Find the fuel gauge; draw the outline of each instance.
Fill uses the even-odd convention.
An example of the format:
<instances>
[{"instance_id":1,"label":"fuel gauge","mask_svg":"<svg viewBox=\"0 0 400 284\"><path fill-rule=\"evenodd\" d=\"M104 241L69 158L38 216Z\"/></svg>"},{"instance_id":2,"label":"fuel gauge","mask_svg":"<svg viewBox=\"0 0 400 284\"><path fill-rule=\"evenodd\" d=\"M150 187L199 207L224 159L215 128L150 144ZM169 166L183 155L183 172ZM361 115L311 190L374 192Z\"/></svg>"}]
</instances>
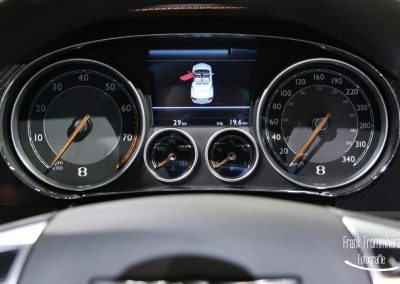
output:
<instances>
[{"instance_id":1,"label":"fuel gauge","mask_svg":"<svg viewBox=\"0 0 400 284\"><path fill-rule=\"evenodd\" d=\"M206 147L206 159L208 167L215 176L220 179L227 182L237 182L249 176L254 170L257 164L259 157L257 146L255 140L250 135L250 134L243 130L234 128L227 128L229 129L224 129L214 134L210 139Z\"/></svg>"},{"instance_id":2,"label":"fuel gauge","mask_svg":"<svg viewBox=\"0 0 400 284\"><path fill-rule=\"evenodd\" d=\"M146 166L152 175L159 180L165 182L178 182L189 176L195 167L198 159L198 152L194 140L185 132L179 129L164 129L152 135L145 146L144 157Z\"/></svg>"}]
</instances>

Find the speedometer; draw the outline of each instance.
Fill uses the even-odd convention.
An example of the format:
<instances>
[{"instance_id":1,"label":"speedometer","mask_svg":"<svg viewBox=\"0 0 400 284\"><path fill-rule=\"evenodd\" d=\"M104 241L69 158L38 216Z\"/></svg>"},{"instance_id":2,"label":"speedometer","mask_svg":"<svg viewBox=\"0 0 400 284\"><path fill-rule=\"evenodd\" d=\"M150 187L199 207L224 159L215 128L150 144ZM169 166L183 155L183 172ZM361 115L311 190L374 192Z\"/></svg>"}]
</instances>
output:
<instances>
[{"instance_id":1,"label":"speedometer","mask_svg":"<svg viewBox=\"0 0 400 284\"><path fill-rule=\"evenodd\" d=\"M288 68L276 77L266 90L261 100L258 112L258 134L267 158L278 172L291 181L303 186L319 189L333 188L345 185L358 179L372 167L379 157L385 144L388 128L388 121L386 109L382 97L377 88L369 78L357 68L343 62L331 59L313 59L298 63Z\"/></svg>"}]
</instances>

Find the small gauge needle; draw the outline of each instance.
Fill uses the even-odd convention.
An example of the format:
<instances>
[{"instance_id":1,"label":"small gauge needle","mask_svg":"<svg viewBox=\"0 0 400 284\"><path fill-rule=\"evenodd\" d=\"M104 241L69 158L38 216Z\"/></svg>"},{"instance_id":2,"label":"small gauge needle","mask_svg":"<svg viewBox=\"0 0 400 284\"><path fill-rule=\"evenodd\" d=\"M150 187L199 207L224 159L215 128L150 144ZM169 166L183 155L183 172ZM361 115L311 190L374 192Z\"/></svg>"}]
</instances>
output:
<instances>
[{"instance_id":1,"label":"small gauge needle","mask_svg":"<svg viewBox=\"0 0 400 284\"><path fill-rule=\"evenodd\" d=\"M291 162L289 166L293 166L296 163L309 147L317 135L321 130L328 120L330 116L330 114L328 114L324 116L324 117L317 125L315 129L300 149Z\"/></svg>"},{"instance_id":2,"label":"small gauge needle","mask_svg":"<svg viewBox=\"0 0 400 284\"><path fill-rule=\"evenodd\" d=\"M77 126L71 135L67 140L64 145L63 145L50 165L50 168L53 168L54 166L68 148L75 138L76 136L84 126L89 119L91 115L87 114L85 116Z\"/></svg>"},{"instance_id":3,"label":"small gauge needle","mask_svg":"<svg viewBox=\"0 0 400 284\"><path fill-rule=\"evenodd\" d=\"M158 168L162 167L163 166L167 163L172 160L176 160L176 155L174 153L170 153L166 159L158 164L157 167Z\"/></svg>"},{"instance_id":4,"label":"small gauge needle","mask_svg":"<svg viewBox=\"0 0 400 284\"><path fill-rule=\"evenodd\" d=\"M220 162L211 161L212 167L215 169L220 167L226 163L230 161L232 161L236 159L236 154L234 153L229 153L227 157L225 159Z\"/></svg>"}]
</instances>

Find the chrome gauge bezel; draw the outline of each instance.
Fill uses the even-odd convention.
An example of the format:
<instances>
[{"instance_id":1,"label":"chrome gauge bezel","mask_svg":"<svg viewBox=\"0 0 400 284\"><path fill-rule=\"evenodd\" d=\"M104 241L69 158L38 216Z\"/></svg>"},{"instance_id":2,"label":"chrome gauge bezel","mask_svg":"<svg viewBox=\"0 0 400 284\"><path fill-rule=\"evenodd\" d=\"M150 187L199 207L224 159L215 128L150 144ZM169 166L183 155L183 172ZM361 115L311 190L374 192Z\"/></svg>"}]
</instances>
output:
<instances>
[{"instance_id":1,"label":"chrome gauge bezel","mask_svg":"<svg viewBox=\"0 0 400 284\"><path fill-rule=\"evenodd\" d=\"M239 182L247 178L253 173L257 166L259 161L259 152L256 140L253 137L250 133L242 129L238 128L226 128L218 131L211 136L208 141L206 145L205 152L205 160L208 168L211 173L217 178L225 182L232 183ZM244 135L249 138L252 143L253 150L255 151L255 158L254 162L252 166L248 172L242 176L235 178L227 178L222 176L215 171L210 164L209 159L209 150L215 139L217 137L226 132L238 132Z\"/></svg>"},{"instance_id":2,"label":"chrome gauge bezel","mask_svg":"<svg viewBox=\"0 0 400 284\"><path fill-rule=\"evenodd\" d=\"M187 132L177 128L166 128L157 131L150 136L146 143L144 148L144 152L143 156L145 165L150 174L158 180L165 183L177 183L189 177L195 169L197 165L199 158L199 152L196 144L193 138ZM194 157L193 164L189 171L178 177L170 179L164 178L158 175L152 168L149 164L148 159L148 153L150 145L154 142L155 139L165 132L177 132L185 136L192 145L194 152Z\"/></svg>"},{"instance_id":3,"label":"chrome gauge bezel","mask_svg":"<svg viewBox=\"0 0 400 284\"><path fill-rule=\"evenodd\" d=\"M144 138L146 133L146 125L147 125L145 113L144 100L132 83L121 73L113 67L99 61L81 58L75 58L73 59L68 59L55 62L41 69L32 76L24 85L19 92L13 104L10 123L11 135L12 144L19 160L20 160L29 173L46 185L52 187L73 192L82 192L98 188L103 187L119 178L130 166L136 159L144 142ZM20 140L18 127L20 108L31 86L42 76L58 68L70 64L75 64L85 66L89 65L96 66L109 71L117 78L123 82L127 88L127 91L134 101L137 108L137 114L140 120L139 138L132 153L119 172L112 176L111 178L99 183L80 187L78 186L69 186L47 178L44 174L37 170L29 160L24 151ZM33 184L28 180L24 179L25 182L34 187L37 188L37 184Z\"/></svg>"},{"instance_id":4,"label":"chrome gauge bezel","mask_svg":"<svg viewBox=\"0 0 400 284\"><path fill-rule=\"evenodd\" d=\"M259 102L256 115L256 129L259 143L266 158L273 168L282 176L291 182L304 188L308 188L320 191L337 189L343 187L361 179L378 161L387 143L387 139L389 128L389 120L386 105L381 93L372 80L362 71L356 67L350 64L340 60L328 58L314 58L301 61L291 65L278 74L271 82L264 91ZM338 184L323 186L319 186L303 183L291 177L289 173L283 169L275 160L268 151L264 138L264 131L263 118L266 106L266 105L273 94L271 92L282 78L291 72L291 71L304 65L315 64L320 64L318 63L336 65L346 69L360 77L374 92L374 96L379 106L383 110L382 121L384 135L378 149L375 150L366 167L355 176L352 178Z\"/></svg>"}]
</instances>

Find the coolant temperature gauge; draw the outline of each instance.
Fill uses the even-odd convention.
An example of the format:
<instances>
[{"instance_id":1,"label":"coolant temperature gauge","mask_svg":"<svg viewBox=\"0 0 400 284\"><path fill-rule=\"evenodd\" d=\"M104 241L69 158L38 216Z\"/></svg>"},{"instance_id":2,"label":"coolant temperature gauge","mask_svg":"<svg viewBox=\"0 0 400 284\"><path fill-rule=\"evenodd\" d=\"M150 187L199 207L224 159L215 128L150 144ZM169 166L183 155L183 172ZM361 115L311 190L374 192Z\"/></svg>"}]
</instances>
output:
<instances>
[{"instance_id":1,"label":"coolant temperature gauge","mask_svg":"<svg viewBox=\"0 0 400 284\"><path fill-rule=\"evenodd\" d=\"M177 129L164 129L157 132L151 136L146 145L145 148L144 158L146 166L152 175L159 180L165 182L178 182L188 177L195 167L198 159L198 151L194 140L184 131Z\"/></svg>"},{"instance_id":2,"label":"coolant temperature gauge","mask_svg":"<svg viewBox=\"0 0 400 284\"><path fill-rule=\"evenodd\" d=\"M234 128L227 128L229 129L224 129L214 134L210 139L206 147L206 159L208 167L215 177L227 182L237 182L249 176L254 170L257 164L259 157L257 146L255 140L250 135L250 134L243 130Z\"/></svg>"}]
</instances>

